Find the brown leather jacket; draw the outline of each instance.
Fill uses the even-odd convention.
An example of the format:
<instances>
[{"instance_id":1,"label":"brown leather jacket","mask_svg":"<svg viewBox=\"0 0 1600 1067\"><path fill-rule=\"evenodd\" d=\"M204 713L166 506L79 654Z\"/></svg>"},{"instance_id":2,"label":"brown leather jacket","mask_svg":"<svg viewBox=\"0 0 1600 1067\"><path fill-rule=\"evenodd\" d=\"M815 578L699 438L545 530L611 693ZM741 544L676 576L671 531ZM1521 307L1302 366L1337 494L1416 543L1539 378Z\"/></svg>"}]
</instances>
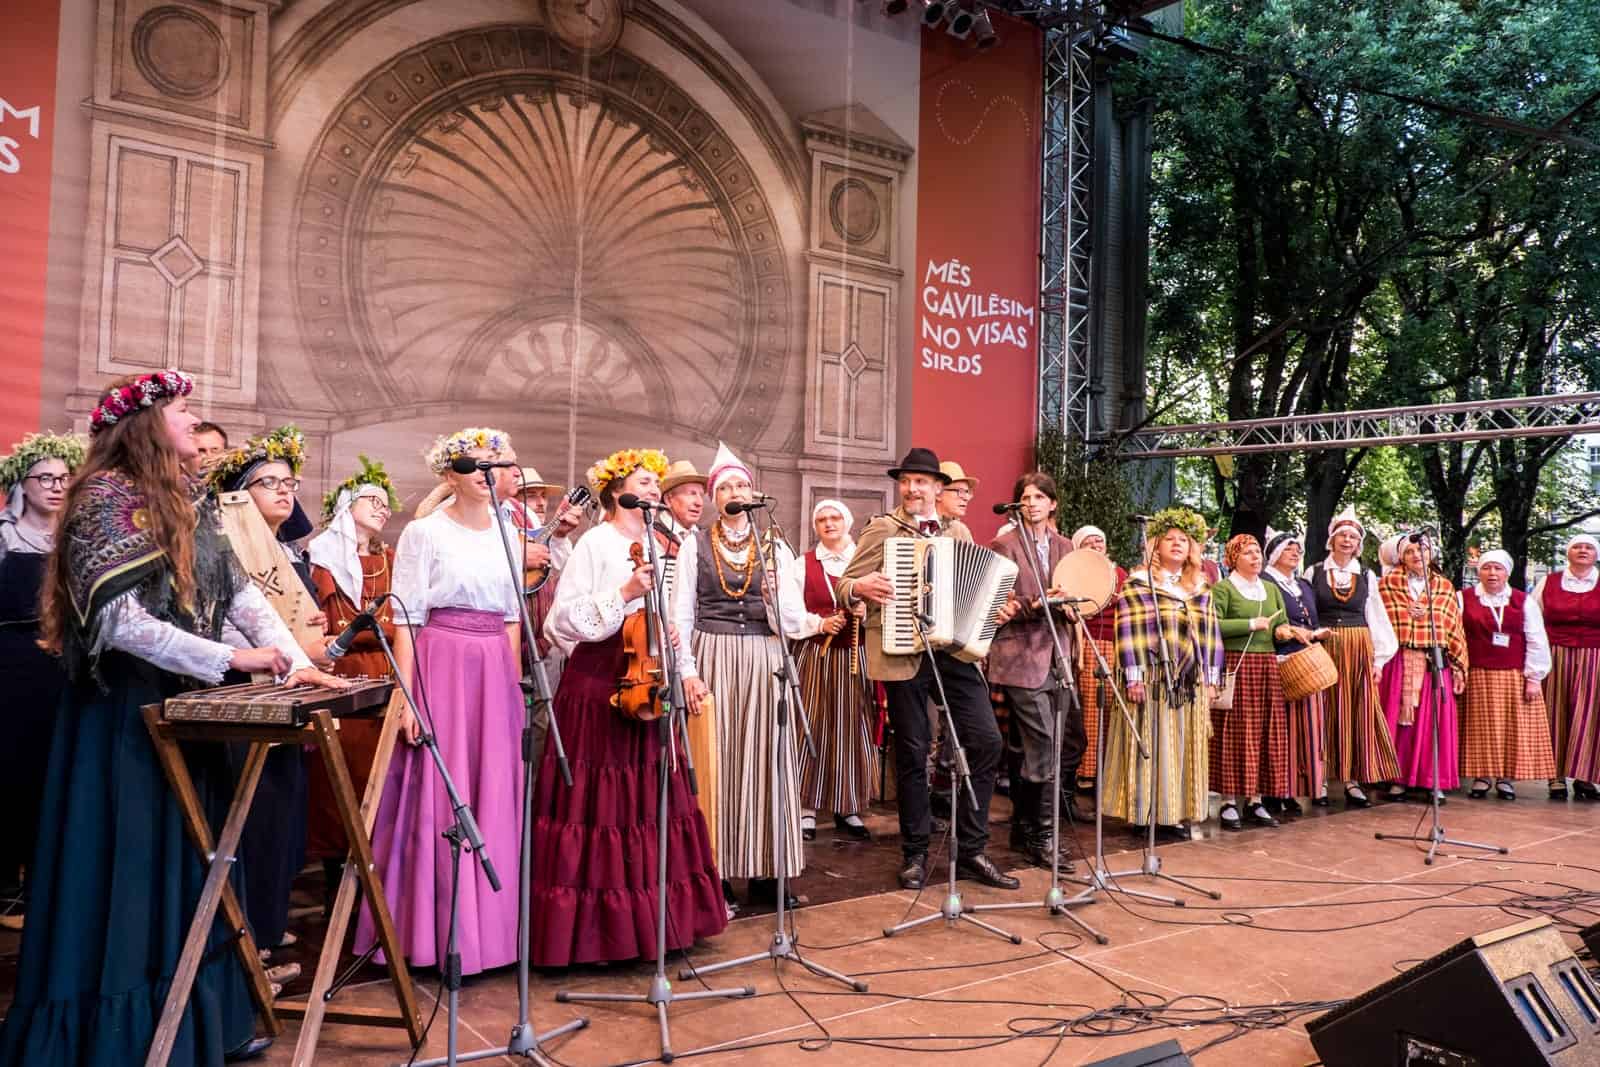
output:
<instances>
[{"instance_id":1,"label":"brown leather jacket","mask_svg":"<svg viewBox=\"0 0 1600 1067\"><path fill-rule=\"evenodd\" d=\"M1042 610L1034 610L1030 605L1043 595L1034 577L1033 568L1026 556L1028 548L1014 527L989 544L990 549L1017 564L1019 570L1013 592L1022 605L1017 614L997 630L988 653L986 675L990 683L1033 689L1041 688L1048 680L1052 653L1050 632ZM1057 562L1073 549L1069 539L1052 530L1048 536L1048 563L1043 571L1047 588ZM1069 671L1074 669L1073 634L1063 611L1057 609L1055 618L1068 658Z\"/></svg>"}]
</instances>

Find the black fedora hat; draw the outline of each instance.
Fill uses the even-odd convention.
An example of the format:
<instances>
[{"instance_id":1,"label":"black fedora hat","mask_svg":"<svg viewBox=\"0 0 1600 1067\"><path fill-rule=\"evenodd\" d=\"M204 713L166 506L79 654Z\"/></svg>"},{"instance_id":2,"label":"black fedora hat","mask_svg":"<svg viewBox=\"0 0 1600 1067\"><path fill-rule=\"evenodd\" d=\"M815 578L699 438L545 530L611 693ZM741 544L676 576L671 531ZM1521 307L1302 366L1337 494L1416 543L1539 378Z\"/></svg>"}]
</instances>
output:
<instances>
[{"instance_id":1,"label":"black fedora hat","mask_svg":"<svg viewBox=\"0 0 1600 1067\"><path fill-rule=\"evenodd\" d=\"M944 484L950 484L950 476L941 470L938 458L932 450L926 448L914 447L909 449L904 458L899 465L886 471L889 477L897 479L906 474L924 474L932 477Z\"/></svg>"}]
</instances>

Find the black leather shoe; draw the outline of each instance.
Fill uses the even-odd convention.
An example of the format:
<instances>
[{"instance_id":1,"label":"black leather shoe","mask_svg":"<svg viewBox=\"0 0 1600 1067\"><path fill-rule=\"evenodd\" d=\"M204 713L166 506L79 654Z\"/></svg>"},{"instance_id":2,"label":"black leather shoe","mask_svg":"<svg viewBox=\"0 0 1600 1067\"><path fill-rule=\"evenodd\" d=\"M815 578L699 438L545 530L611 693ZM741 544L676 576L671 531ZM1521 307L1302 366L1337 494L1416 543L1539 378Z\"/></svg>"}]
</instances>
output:
<instances>
[{"instance_id":1,"label":"black leather shoe","mask_svg":"<svg viewBox=\"0 0 1600 1067\"><path fill-rule=\"evenodd\" d=\"M1487 779L1478 778L1473 781L1468 793L1469 798L1474 799L1481 799L1485 798L1490 790L1490 784Z\"/></svg>"},{"instance_id":2,"label":"black leather shoe","mask_svg":"<svg viewBox=\"0 0 1600 1067\"><path fill-rule=\"evenodd\" d=\"M1236 806L1232 804L1222 806L1219 816L1221 829L1227 831L1241 831L1243 827L1242 820Z\"/></svg>"},{"instance_id":3,"label":"black leather shoe","mask_svg":"<svg viewBox=\"0 0 1600 1067\"><path fill-rule=\"evenodd\" d=\"M1328 794L1322 794L1311 799L1312 805L1317 807L1326 808L1331 805L1331 800Z\"/></svg>"},{"instance_id":4,"label":"black leather shoe","mask_svg":"<svg viewBox=\"0 0 1600 1067\"><path fill-rule=\"evenodd\" d=\"M1568 789L1564 779L1552 779L1549 784L1549 796L1551 800L1564 801L1568 799Z\"/></svg>"},{"instance_id":5,"label":"black leather shoe","mask_svg":"<svg viewBox=\"0 0 1600 1067\"><path fill-rule=\"evenodd\" d=\"M1020 881L1002 872L987 855L981 853L974 856L961 858L957 865L957 878L968 878L995 888L1014 890L1020 888Z\"/></svg>"},{"instance_id":6,"label":"black leather shoe","mask_svg":"<svg viewBox=\"0 0 1600 1067\"><path fill-rule=\"evenodd\" d=\"M1276 827L1280 825L1279 820L1266 810L1264 806L1258 804L1248 808L1244 816L1253 826L1268 827Z\"/></svg>"},{"instance_id":7,"label":"black leather shoe","mask_svg":"<svg viewBox=\"0 0 1600 1067\"><path fill-rule=\"evenodd\" d=\"M906 856L905 863L898 876L901 887L905 889L918 890L922 889L926 882L926 873L927 857L925 853Z\"/></svg>"},{"instance_id":8,"label":"black leather shoe","mask_svg":"<svg viewBox=\"0 0 1600 1067\"><path fill-rule=\"evenodd\" d=\"M242 1045L224 1054L224 1061L229 1063L242 1062L259 1058L274 1044L274 1037L267 1035L261 1035L253 1038Z\"/></svg>"},{"instance_id":9,"label":"black leather shoe","mask_svg":"<svg viewBox=\"0 0 1600 1067\"><path fill-rule=\"evenodd\" d=\"M1349 786L1345 788L1346 808L1366 808L1371 806L1371 800L1359 786Z\"/></svg>"},{"instance_id":10,"label":"black leather shoe","mask_svg":"<svg viewBox=\"0 0 1600 1067\"><path fill-rule=\"evenodd\" d=\"M870 830L863 824L858 825L847 822L847 816L835 813L833 817L835 830L857 840L871 840Z\"/></svg>"},{"instance_id":11,"label":"black leather shoe","mask_svg":"<svg viewBox=\"0 0 1600 1067\"><path fill-rule=\"evenodd\" d=\"M1515 800L1516 796L1514 788L1511 782L1502 780L1495 783L1495 791L1497 799L1509 801Z\"/></svg>"},{"instance_id":12,"label":"black leather shoe","mask_svg":"<svg viewBox=\"0 0 1600 1067\"><path fill-rule=\"evenodd\" d=\"M777 902L777 879L750 879L748 885L748 900L752 905L775 907ZM792 910L800 907L800 900L792 893L785 893L785 907Z\"/></svg>"},{"instance_id":13,"label":"black leather shoe","mask_svg":"<svg viewBox=\"0 0 1600 1067\"><path fill-rule=\"evenodd\" d=\"M1277 814L1286 815L1292 817L1299 817L1304 815L1304 809L1294 797L1286 797L1278 798L1279 802Z\"/></svg>"},{"instance_id":14,"label":"black leather shoe","mask_svg":"<svg viewBox=\"0 0 1600 1067\"><path fill-rule=\"evenodd\" d=\"M1587 781L1574 779L1572 787L1572 791L1575 798L1583 800L1600 800L1600 789L1594 784Z\"/></svg>"},{"instance_id":15,"label":"black leather shoe","mask_svg":"<svg viewBox=\"0 0 1600 1067\"><path fill-rule=\"evenodd\" d=\"M1189 827L1185 825L1171 825L1157 824L1155 837L1158 843L1181 843L1193 840Z\"/></svg>"}]
</instances>

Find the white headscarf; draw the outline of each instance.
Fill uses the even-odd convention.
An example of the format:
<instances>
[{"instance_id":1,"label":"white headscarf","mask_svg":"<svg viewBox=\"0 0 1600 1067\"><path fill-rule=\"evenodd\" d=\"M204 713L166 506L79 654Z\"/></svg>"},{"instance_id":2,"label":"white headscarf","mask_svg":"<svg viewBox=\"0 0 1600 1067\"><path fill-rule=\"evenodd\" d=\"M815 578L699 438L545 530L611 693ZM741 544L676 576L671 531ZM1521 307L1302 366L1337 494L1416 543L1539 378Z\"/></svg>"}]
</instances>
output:
<instances>
[{"instance_id":1,"label":"white headscarf","mask_svg":"<svg viewBox=\"0 0 1600 1067\"><path fill-rule=\"evenodd\" d=\"M1578 544L1586 544L1600 553L1600 540L1597 540L1593 535L1586 533L1579 533L1570 539L1566 546L1566 550L1570 551L1570 548Z\"/></svg>"},{"instance_id":2,"label":"white headscarf","mask_svg":"<svg viewBox=\"0 0 1600 1067\"><path fill-rule=\"evenodd\" d=\"M1506 570L1508 577L1513 568L1513 560L1509 553L1501 549L1493 549L1481 554L1478 561L1479 568L1488 563L1498 563Z\"/></svg>"},{"instance_id":3,"label":"white headscarf","mask_svg":"<svg viewBox=\"0 0 1600 1067\"><path fill-rule=\"evenodd\" d=\"M851 510L842 502L836 499L829 498L818 501L814 506L811 513L811 520L814 527L818 515L823 511L830 508L839 512L845 524L847 537L853 528L854 520Z\"/></svg>"},{"instance_id":4,"label":"white headscarf","mask_svg":"<svg viewBox=\"0 0 1600 1067\"><path fill-rule=\"evenodd\" d=\"M1076 530L1072 535L1071 539L1074 549L1081 549L1085 540L1092 536L1097 536L1108 543L1108 539L1102 529L1092 525L1085 525Z\"/></svg>"},{"instance_id":5,"label":"white headscarf","mask_svg":"<svg viewBox=\"0 0 1600 1067\"><path fill-rule=\"evenodd\" d=\"M327 569L338 587L359 610L362 605L364 578L359 556L360 538L352 513L354 503L365 496L388 502L387 491L380 486L367 483L341 493L335 505L334 517L325 530L310 541L306 551L309 562Z\"/></svg>"},{"instance_id":6,"label":"white headscarf","mask_svg":"<svg viewBox=\"0 0 1600 1067\"><path fill-rule=\"evenodd\" d=\"M707 492L713 494L721 480L733 474L743 474L748 482L754 483L753 474L748 466L731 451L725 443L719 441L718 449L707 477Z\"/></svg>"},{"instance_id":7,"label":"white headscarf","mask_svg":"<svg viewBox=\"0 0 1600 1067\"><path fill-rule=\"evenodd\" d=\"M1328 529L1328 538L1325 547L1331 549L1334 535L1343 527L1349 526L1355 530L1360 538L1364 538L1366 534L1365 527L1356 515L1353 506L1348 506L1330 521Z\"/></svg>"}]
</instances>

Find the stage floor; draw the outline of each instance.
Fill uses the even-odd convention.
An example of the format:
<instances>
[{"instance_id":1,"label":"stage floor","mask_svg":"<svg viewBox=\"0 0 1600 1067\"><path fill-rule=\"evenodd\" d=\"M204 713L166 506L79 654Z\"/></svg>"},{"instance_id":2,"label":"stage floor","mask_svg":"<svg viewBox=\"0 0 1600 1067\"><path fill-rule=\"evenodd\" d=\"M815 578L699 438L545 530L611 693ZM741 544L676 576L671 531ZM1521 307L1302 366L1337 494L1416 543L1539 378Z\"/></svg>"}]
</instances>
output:
<instances>
[{"instance_id":1,"label":"stage floor","mask_svg":"<svg viewBox=\"0 0 1600 1067\"><path fill-rule=\"evenodd\" d=\"M1454 796L1442 812L1451 836L1508 845L1511 855L1464 859L1465 849L1451 849L1430 868L1409 844L1376 842L1373 831L1410 835L1428 809L1418 804L1381 804L1367 811L1319 812L1272 830L1210 836L1161 849L1166 871L1223 893L1221 902L1139 877L1129 887L1176 892L1189 906L1163 907L1117 895L1074 911L1111 939L1102 947L1039 908L981 916L1022 936L1018 946L969 925L938 922L884 940L882 927L938 909L943 880L920 895L897 891L860 894L864 876L892 885L893 842L833 846L830 828L821 829L801 890L817 901L794 915L803 954L870 982L870 993L857 994L810 976L795 964L756 963L710 979L712 985L752 985L758 994L747 1000L684 1002L670 1013L678 1058L717 1064L932 1062L1078 1065L1175 1037L1199 1064L1303 1065L1316 1061L1304 1025L1323 1009L1296 1011L1293 1005L1351 998L1466 936L1534 915L1523 894L1553 897L1600 889L1600 805L1548 802L1541 783L1524 783L1515 804ZM644 965L534 975L534 1019L544 1030L586 1014L590 1028L554 1043L549 1050L561 1064L594 1065L653 1060L659 1049L655 1016L642 1005L557 1005L556 989L642 992L651 972ZM517 1011L514 970L469 979L462 995L461 1052L504 1044ZM408 1051L399 1033L329 1025L323 1032L318 1065L403 1063ZM692 953L697 964L762 951L772 935L771 917L751 916ZM1020 893L1003 893L959 882L969 903L1039 901L1048 873L1027 868ZM1600 920L1581 899L1576 907L1547 900L1541 908L1581 925ZM342 995L357 1004L383 1004L388 987L368 982ZM261 1063L289 1064L295 1031L290 1029ZM446 1026L441 1011L423 1055L444 1055ZM434 973L418 976L425 1013L433 1007ZM887 839L893 815L879 810L871 822ZM1244 1026L1216 1025L1225 1001ZM1111 867L1136 866L1138 853L1123 853ZM691 980L673 982L679 992L701 988ZM1111 1013L1120 1004L1151 1011Z\"/></svg>"}]
</instances>

